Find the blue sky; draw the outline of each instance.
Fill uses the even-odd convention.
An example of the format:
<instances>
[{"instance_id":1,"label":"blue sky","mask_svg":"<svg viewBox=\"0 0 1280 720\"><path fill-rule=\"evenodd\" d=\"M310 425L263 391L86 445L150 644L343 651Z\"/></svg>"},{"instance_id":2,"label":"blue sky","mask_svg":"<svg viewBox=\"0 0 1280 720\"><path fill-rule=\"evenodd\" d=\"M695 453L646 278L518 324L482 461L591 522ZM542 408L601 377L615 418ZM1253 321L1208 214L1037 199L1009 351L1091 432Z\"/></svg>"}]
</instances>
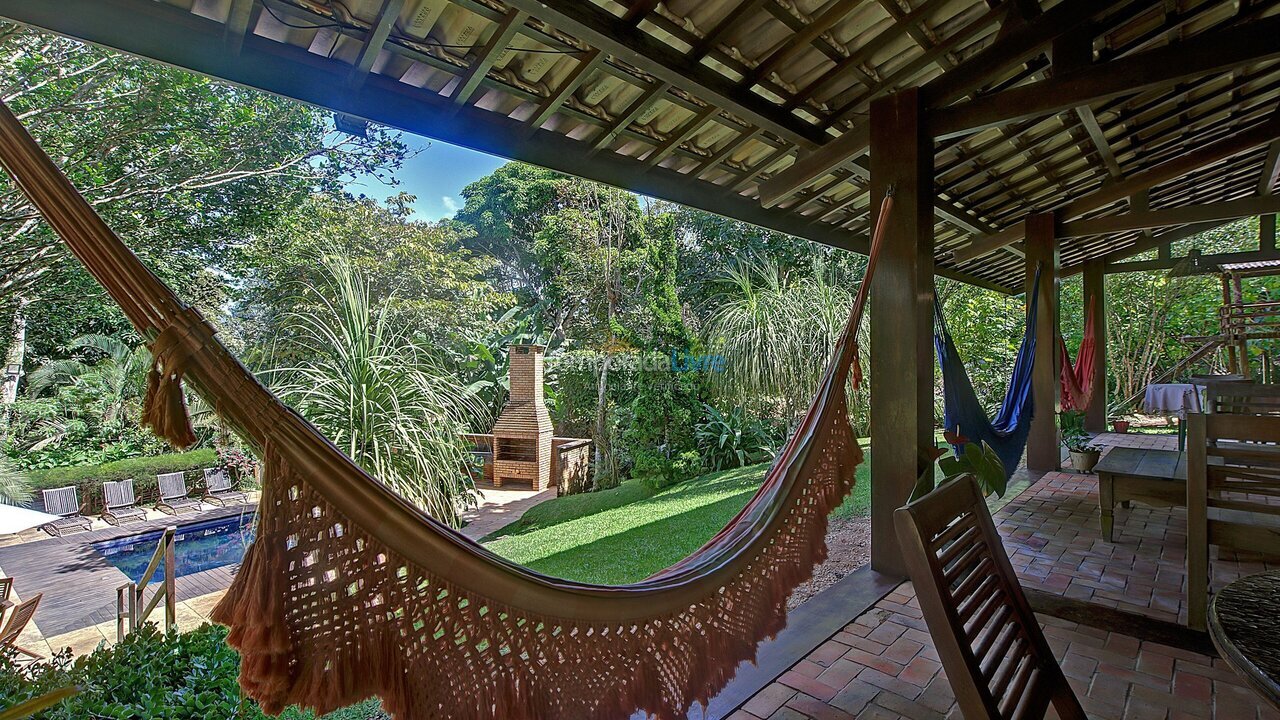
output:
<instances>
[{"instance_id":1,"label":"blue sky","mask_svg":"<svg viewBox=\"0 0 1280 720\"><path fill-rule=\"evenodd\" d=\"M392 188L372 178L360 178L346 186L349 192L382 199L401 191L418 196L414 204L416 219L435 220L453 215L464 204L460 192L468 184L488 174L505 163L504 159L415 135L405 134L402 139L410 148L421 151L408 160L396 174L401 184Z\"/></svg>"}]
</instances>

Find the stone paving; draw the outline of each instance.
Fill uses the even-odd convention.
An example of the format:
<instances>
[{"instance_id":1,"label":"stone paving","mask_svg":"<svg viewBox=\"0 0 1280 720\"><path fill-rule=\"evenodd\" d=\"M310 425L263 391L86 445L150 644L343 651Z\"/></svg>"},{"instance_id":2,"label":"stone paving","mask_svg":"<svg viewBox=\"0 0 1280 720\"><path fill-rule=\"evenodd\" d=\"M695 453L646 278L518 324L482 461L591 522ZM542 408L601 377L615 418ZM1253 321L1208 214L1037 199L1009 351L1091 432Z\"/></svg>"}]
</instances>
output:
<instances>
[{"instance_id":1,"label":"stone paving","mask_svg":"<svg viewBox=\"0 0 1280 720\"><path fill-rule=\"evenodd\" d=\"M555 488L537 491L527 487L513 486L495 487L491 485L483 484L476 487L482 499L478 507L463 513L463 520L467 523L462 530L462 534L476 541L518 520L531 508L536 505L556 497L557 492Z\"/></svg>"},{"instance_id":2,"label":"stone paving","mask_svg":"<svg viewBox=\"0 0 1280 720\"><path fill-rule=\"evenodd\" d=\"M1008 553L1024 586L1170 622L1185 621L1184 580L1185 510L1135 507L1129 511L1117 510L1117 543L1101 540L1096 477L1068 472L1049 473L994 514ZM792 666L729 716L733 720L835 720L859 718L924 720L961 717L909 582L902 585ZM1225 720L1280 720L1280 713L1263 704L1221 659L1040 614L1045 633L1078 697L1091 717L1172 720L1209 717ZM1270 567L1254 558L1213 555L1214 585ZM1175 437L1132 434L1106 434L1098 440L1110 446L1175 449Z\"/></svg>"}]
</instances>

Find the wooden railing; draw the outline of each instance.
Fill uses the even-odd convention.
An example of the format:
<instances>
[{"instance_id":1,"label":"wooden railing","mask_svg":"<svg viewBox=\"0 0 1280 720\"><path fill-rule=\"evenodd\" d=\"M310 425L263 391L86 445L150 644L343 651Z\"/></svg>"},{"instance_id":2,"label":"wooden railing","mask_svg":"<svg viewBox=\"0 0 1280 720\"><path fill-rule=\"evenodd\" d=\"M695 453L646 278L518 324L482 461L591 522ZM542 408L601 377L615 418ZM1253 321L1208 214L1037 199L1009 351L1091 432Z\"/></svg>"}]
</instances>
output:
<instances>
[{"instance_id":1,"label":"wooden railing","mask_svg":"<svg viewBox=\"0 0 1280 720\"><path fill-rule=\"evenodd\" d=\"M162 600L164 601L164 630L168 630L176 624L175 549L176 527L170 526L165 528L145 572L138 582L130 582L117 587L117 641L121 641L129 633L134 631L146 621ZM165 573L159 587L149 601L144 602L145 591L162 562Z\"/></svg>"}]
</instances>

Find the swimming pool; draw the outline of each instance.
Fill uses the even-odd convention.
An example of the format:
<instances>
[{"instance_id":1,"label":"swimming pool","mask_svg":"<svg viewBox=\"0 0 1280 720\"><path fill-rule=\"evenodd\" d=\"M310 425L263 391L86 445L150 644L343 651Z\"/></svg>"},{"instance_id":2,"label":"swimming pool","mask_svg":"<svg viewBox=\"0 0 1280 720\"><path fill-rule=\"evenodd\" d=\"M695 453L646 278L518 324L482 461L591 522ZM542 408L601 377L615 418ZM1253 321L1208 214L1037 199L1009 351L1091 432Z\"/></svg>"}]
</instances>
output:
<instances>
[{"instance_id":1,"label":"swimming pool","mask_svg":"<svg viewBox=\"0 0 1280 720\"><path fill-rule=\"evenodd\" d=\"M175 560L176 576L180 577L211 569L240 563L248 543L253 539L253 512L180 526L175 537ZM164 531L153 531L147 533L95 543L93 547L108 561L136 583L141 579ZM162 580L165 575L162 563L153 576L153 581Z\"/></svg>"}]
</instances>

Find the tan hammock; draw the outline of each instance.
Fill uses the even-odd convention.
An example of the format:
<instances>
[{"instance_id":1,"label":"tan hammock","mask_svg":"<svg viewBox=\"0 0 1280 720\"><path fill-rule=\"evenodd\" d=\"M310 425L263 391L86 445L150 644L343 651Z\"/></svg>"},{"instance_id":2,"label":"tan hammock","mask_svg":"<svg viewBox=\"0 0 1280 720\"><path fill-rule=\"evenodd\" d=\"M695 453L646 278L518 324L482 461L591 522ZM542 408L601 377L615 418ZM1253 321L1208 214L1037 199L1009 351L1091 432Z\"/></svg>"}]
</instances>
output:
<instances>
[{"instance_id":1,"label":"tan hammock","mask_svg":"<svg viewBox=\"0 0 1280 720\"><path fill-rule=\"evenodd\" d=\"M757 644L784 628L787 597L826 556L827 516L850 491L862 455L847 419L845 381L860 382L855 341L867 294L865 280L809 412L774 464L757 494L716 537L683 561L639 583L612 588L542 576L495 555L430 518L361 470L304 420L281 403L227 352L198 313L184 305L123 245L6 108L0 105L0 163L146 338L158 363L149 384L145 418L156 432L180 447L192 441L179 383L183 377L264 456L265 466L258 532L231 587L212 615L231 629L228 641L242 652L241 686L271 714L293 703L325 712L377 695L396 719L617 720L640 710L664 719L683 717L693 702L705 703L729 681L741 660L754 660ZM891 200L885 198L866 276L872 272Z\"/></svg>"}]
</instances>

